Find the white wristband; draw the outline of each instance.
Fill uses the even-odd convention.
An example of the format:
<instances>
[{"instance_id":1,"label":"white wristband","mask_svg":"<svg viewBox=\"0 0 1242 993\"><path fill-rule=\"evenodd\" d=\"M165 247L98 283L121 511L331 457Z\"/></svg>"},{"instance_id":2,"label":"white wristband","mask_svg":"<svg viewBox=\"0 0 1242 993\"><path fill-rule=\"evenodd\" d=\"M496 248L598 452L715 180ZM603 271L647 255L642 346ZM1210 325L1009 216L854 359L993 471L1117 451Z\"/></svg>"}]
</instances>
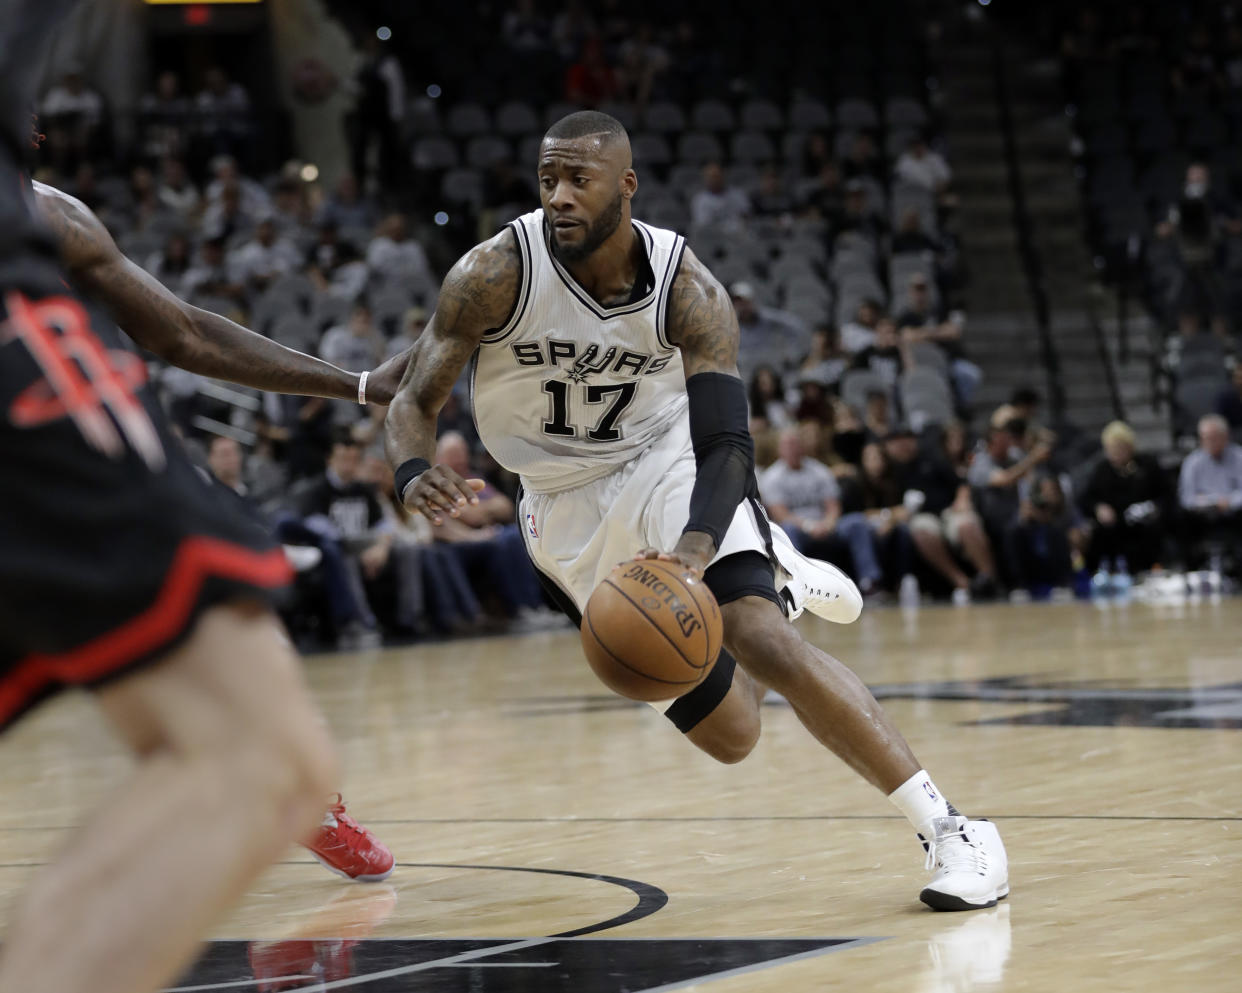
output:
<instances>
[{"instance_id":1,"label":"white wristband","mask_svg":"<svg viewBox=\"0 0 1242 993\"><path fill-rule=\"evenodd\" d=\"M369 371L363 371L360 375L358 386L358 390L357 401L359 405L366 406L366 386L369 374Z\"/></svg>"}]
</instances>

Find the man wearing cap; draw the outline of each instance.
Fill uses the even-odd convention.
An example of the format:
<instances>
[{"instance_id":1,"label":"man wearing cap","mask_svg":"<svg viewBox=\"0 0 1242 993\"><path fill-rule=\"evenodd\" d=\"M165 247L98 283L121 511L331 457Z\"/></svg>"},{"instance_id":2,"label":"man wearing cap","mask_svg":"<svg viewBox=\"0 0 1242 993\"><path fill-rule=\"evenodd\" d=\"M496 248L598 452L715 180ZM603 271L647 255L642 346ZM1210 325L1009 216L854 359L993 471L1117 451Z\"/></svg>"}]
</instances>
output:
<instances>
[{"instance_id":1,"label":"man wearing cap","mask_svg":"<svg viewBox=\"0 0 1242 993\"><path fill-rule=\"evenodd\" d=\"M756 367L763 364L771 365L783 376L792 372L809 351L811 342L811 332L805 323L793 314L776 308L759 306L755 299L755 289L750 282L740 281L733 284L729 289L740 331L738 365L743 381L748 383Z\"/></svg>"},{"instance_id":2,"label":"man wearing cap","mask_svg":"<svg viewBox=\"0 0 1242 993\"><path fill-rule=\"evenodd\" d=\"M971 405L983 375L980 368L968 360L962 344L965 316L959 310L944 316L933 304L930 282L924 273L913 273L908 282L906 308L897 316L897 325L902 338L910 344L929 342L937 346L945 355L949 363L951 384L960 405L966 407Z\"/></svg>"}]
</instances>

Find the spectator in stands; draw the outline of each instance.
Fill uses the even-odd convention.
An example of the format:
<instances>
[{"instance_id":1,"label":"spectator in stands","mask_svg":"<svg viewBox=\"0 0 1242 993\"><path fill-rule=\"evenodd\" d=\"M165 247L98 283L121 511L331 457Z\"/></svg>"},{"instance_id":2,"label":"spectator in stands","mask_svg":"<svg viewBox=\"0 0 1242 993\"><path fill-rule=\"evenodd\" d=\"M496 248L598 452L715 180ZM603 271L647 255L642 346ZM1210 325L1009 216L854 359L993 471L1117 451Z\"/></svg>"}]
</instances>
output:
<instances>
[{"instance_id":1,"label":"spectator in stands","mask_svg":"<svg viewBox=\"0 0 1242 993\"><path fill-rule=\"evenodd\" d=\"M429 291L434 285L427 257L420 244L409 236L407 221L405 215L399 212L393 212L384 217L366 251L366 263L377 282L403 286L411 290L420 288L425 292Z\"/></svg>"},{"instance_id":2,"label":"spectator in stands","mask_svg":"<svg viewBox=\"0 0 1242 993\"><path fill-rule=\"evenodd\" d=\"M897 401L896 390L902 373L913 364L908 347L898 335L895 322L885 314L877 319L873 343L857 352L853 359L853 368L869 370L878 377L888 392L890 402L895 405Z\"/></svg>"},{"instance_id":3,"label":"spectator in stands","mask_svg":"<svg viewBox=\"0 0 1242 993\"><path fill-rule=\"evenodd\" d=\"M582 48L579 59L567 69L565 81L565 98L569 103L591 107L617 98L620 91L620 82L616 73L608 63L603 43L598 37L587 39Z\"/></svg>"},{"instance_id":4,"label":"spectator in stands","mask_svg":"<svg viewBox=\"0 0 1242 993\"><path fill-rule=\"evenodd\" d=\"M396 548L413 547L418 554L399 558L412 573L406 581L410 589L421 586L424 598L407 597L403 614L398 614L398 623L417 635L427 633L426 604L430 604L432 622L439 632L447 634L464 634L477 631L482 617L481 605L459 560L446 545L435 542L431 523L422 515L410 513L395 495L392 468L382 456L372 455L364 460L361 478L375 486L385 518L391 524ZM419 571L413 574L415 564Z\"/></svg>"},{"instance_id":5,"label":"spectator in stands","mask_svg":"<svg viewBox=\"0 0 1242 993\"><path fill-rule=\"evenodd\" d=\"M176 215L169 211L159 198L154 175L148 167L140 165L133 168L130 172L127 190L129 197L124 214L124 224L129 232L165 232L176 220Z\"/></svg>"},{"instance_id":6,"label":"spectator in stands","mask_svg":"<svg viewBox=\"0 0 1242 993\"><path fill-rule=\"evenodd\" d=\"M981 519L974 509L969 486L961 479L940 452L921 449L915 433L907 428L897 428L885 439L884 450L892 465L897 484L903 495L903 504L911 514L911 535L921 557L953 586L954 604L968 604L972 598L993 598L998 592L996 567L991 545ZM977 572L972 581L953 556L959 551Z\"/></svg>"},{"instance_id":7,"label":"spectator in stands","mask_svg":"<svg viewBox=\"0 0 1242 993\"><path fill-rule=\"evenodd\" d=\"M784 310L756 305L754 288L749 282L739 281L729 288L740 330L738 365L744 380L748 381L758 367L763 364L770 364L781 376L792 372L808 350L811 332L800 319Z\"/></svg>"},{"instance_id":8,"label":"spectator in stands","mask_svg":"<svg viewBox=\"0 0 1242 993\"><path fill-rule=\"evenodd\" d=\"M872 389L867 391L863 416L863 425L868 442L881 442L890 434L894 427L889 393L881 389Z\"/></svg>"},{"instance_id":9,"label":"spectator in stands","mask_svg":"<svg viewBox=\"0 0 1242 993\"><path fill-rule=\"evenodd\" d=\"M183 234L176 232L167 238L163 248L148 259L144 267L147 271L166 287L178 296L184 295L183 282L191 267L189 239Z\"/></svg>"},{"instance_id":10,"label":"spectator in stands","mask_svg":"<svg viewBox=\"0 0 1242 993\"><path fill-rule=\"evenodd\" d=\"M966 481L973 455L965 425L960 421L955 420L943 426L941 442L941 453L961 480Z\"/></svg>"},{"instance_id":11,"label":"spectator in stands","mask_svg":"<svg viewBox=\"0 0 1242 993\"><path fill-rule=\"evenodd\" d=\"M1169 496L1162 471L1154 458L1136 452L1134 431L1122 421L1114 421L1105 427L1101 436L1104 454L1095 466L1082 489L1078 506L1091 525L1086 560L1090 572L1116 567L1119 558L1124 558L1130 572L1145 572L1160 562L1167 528Z\"/></svg>"},{"instance_id":12,"label":"spectator in stands","mask_svg":"<svg viewBox=\"0 0 1242 993\"><path fill-rule=\"evenodd\" d=\"M140 103L140 111L143 131L142 144L144 152L149 160L183 156L187 151L191 112L191 101L181 93L180 77L173 70L166 70L157 75L154 91L143 96Z\"/></svg>"},{"instance_id":13,"label":"spectator in stands","mask_svg":"<svg viewBox=\"0 0 1242 993\"><path fill-rule=\"evenodd\" d=\"M1231 373L1231 385L1223 389L1216 399L1216 413L1220 415L1230 427L1231 433L1235 441L1242 441L1242 360L1234 364Z\"/></svg>"},{"instance_id":14,"label":"spectator in stands","mask_svg":"<svg viewBox=\"0 0 1242 993\"><path fill-rule=\"evenodd\" d=\"M792 415L788 408L780 376L770 365L761 365L755 369L749 384L749 403L752 434L770 430L780 431L792 423Z\"/></svg>"},{"instance_id":15,"label":"spectator in stands","mask_svg":"<svg viewBox=\"0 0 1242 993\"><path fill-rule=\"evenodd\" d=\"M235 193L245 214L253 216L269 209L271 205L269 195L263 186L255 180L241 173L236 158L230 155L218 155L211 162L212 179L207 185L204 192L209 206L217 204L231 192Z\"/></svg>"},{"instance_id":16,"label":"spectator in stands","mask_svg":"<svg viewBox=\"0 0 1242 993\"><path fill-rule=\"evenodd\" d=\"M780 434L778 460L764 471L760 479L760 490L772 519L783 528L795 546L805 555L840 561L842 545L849 550L860 590L865 594L878 590L882 577L876 553L874 534L863 513L841 514L841 488L832 472L822 463L806 456L802 435L797 428L788 428Z\"/></svg>"},{"instance_id":17,"label":"spectator in stands","mask_svg":"<svg viewBox=\"0 0 1242 993\"><path fill-rule=\"evenodd\" d=\"M975 454L968 471L967 480L977 495L978 510L990 534L997 540L1001 540L1018 516L1022 501L1028 499L1031 477L1037 468L1047 462L1051 452L1051 447L1040 441L1028 452L1022 453L1012 424L999 427L990 427L985 440Z\"/></svg>"},{"instance_id":18,"label":"spectator in stands","mask_svg":"<svg viewBox=\"0 0 1242 993\"><path fill-rule=\"evenodd\" d=\"M164 159L161 165L161 175L157 193L160 200L167 208L184 220L189 220L197 215L202 205L202 198L199 191L190 178L182 159L170 156Z\"/></svg>"},{"instance_id":19,"label":"spectator in stands","mask_svg":"<svg viewBox=\"0 0 1242 993\"><path fill-rule=\"evenodd\" d=\"M203 214L202 229L206 237L212 239L221 239L227 242L240 240L250 235L254 226L254 218L260 215L260 209L247 210L243 207L240 189L234 185L223 188L218 198L209 204Z\"/></svg>"},{"instance_id":20,"label":"spectator in stands","mask_svg":"<svg viewBox=\"0 0 1242 993\"><path fill-rule=\"evenodd\" d=\"M428 311L422 307L412 307L403 315L399 331L388 341L385 351L385 359L393 357L402 353L414 345L425 329L428 318Z\"/></svg>"},{"instance_id":21,"label":"spectator in stands","mask_svg":"<svg viewBox=\"0 0 1242 993\"><path fill-rule=\"evenodd\" d=\"M854 319L843 326L841 333L841 344L844 351L852 356L864 349L874 345L876 327L884 309L879 302L870 298L865 298L859 303Z\"/></svg>"},{"instance_id":22,"label":"spectator in stands","mask_svg":"<svg viewBox=\"0 0 1242 993\"><path fill-rule=\"evenodd\" d=\"M212 475L217 481L243 499L247 494L247 488L243 480L244 455L241 447L235 438L212 434L207 443L206 464Z\"/></svg>"},{"instance_id":23,"label":"spectator in stands","mask_svg":"<svg viewBox=\"0 0 1242 993\"><path fill-rule=\"evenodd\" d=\"M644 19L622 42L619 49L618 77L621 98L633 104L640 109L646 106L650 100L659 80L669 68L670 58L668 50L656 40L653 23Z\"/></svg>"},{"instance_id":24,"label":"spectator in stands","mask_svg":"<svg viewBox=\"0 0 1242 993\"><path fill-rule=\"evenodd\" d=\"M856 411L838 397L831 402L829 416L821 419L822 423L831 425L833 430L831 441L833 451L843 462L853 466L861 466L863 450L867 442L867 434L864 424Z\"/></svg>"},{"instance_id":25,"label":"spectator in stands","mask_svg":"<svg viewBox=\"0 0 1242 993\"><path fill-rule=\"evenodd\" d=\"M838 222L839 233L849 232L864 239L871 247L874 253L878 253L885 233L885 224L869 202L867 185L862 179L854 178L845 183L845 197L843 209Z\"/></svg>"},{"instance_id":26,"label":"spectator in stands","mask_svg":"<svg viewBox=\"0 0 1242 993\"><path fill-rule=\"evenodd\" d=\"M835 329L829 325L819 325L812 333L809 351L799 370L799 382L812 381L819 384L827 390L835 390L841 378L850 366L851 358L841 347L840 339Z\"/></svg>"},{"instance_id":27,"label":"spectator in stands","mask_svg":"<svg viewBox=\"0 0 1242 993\"><path fill-rule=\"evenodd\" d=\"M515 508L512 501L489 483L477 495L479 502L460 508L456 517L446 517L434 531L435 539L452 547L465 569L475 577L476 587L481 582L496 593L521 629L560 625L561 619L545 607L538 579L526 553L524 539L515 524ZM467 440L455 431L441 435L437 445L436 462L447 466L463 478L478 478L481 474L473 467Z\"/></svg>"},{"instance_id":28,"label":"spectator in stands","mask_svg":"<svg viewBox=\"0 0 1242 993\"><path fill-rule=\"evenodd\" d=\"M859 472L856 487L860 508L872 530L881 569L885 576L900 581L903 603L917 602L918 584L914 574L914 546L909 527L910 514L906 507L892 466L879 443L868 443L861 450Z\"/></svg>"},{"instance_id":29,"label":"spectator in stands","mask_svg":"<svg viewBox=\"0 0 1242 993\"><path fill-rule=\"evenodd\" d=\"M694 227L699 228L716 226L729 231L737 231L752 211L750 199L744 191L727 184L724 171L719 163L713 162L704 166L702 173L703 186L691 199L691 222Z\"/></svg>"},{"instance_id":30,"label":"spectator in stands","mask_svg":"<svg viewBox=\"0 0 1242 993\"><path fill-rule=\"evenodd\" d=\"M307 274L320 292L326 292L344 298L354 298L363 292L370 272L353 243L339 237L337 226L331 220L325 220L318 226L316 240L307 252Z\"/></svg>"},{"instance_id":31,"label":"spectator in stands","mask_svg":"<svg viewBox=\"0 0 1242 993\"><path fill-rule=\"evenodd\" d=\"M501 37L506 47L513 52L525 55L536 55L545 51L549 45L550 39L549 26L546 20L539 12L534 0L517 0L513 7L504 14L501 23ZM580 50L575 48L572 54L576 54Z\"/></svg>"},{"instance_id":32,"label":"spectator in stands","mask_svg":"<svg viewBox=\"0 0 1242 993\"><path fill-rule=\"evenodd\" d=\"M230 80L226 73L217 65L207 69L204 75L204 86L194 99L199 134L208 155L226 154L232 156L246 152L245 143L250 133L250 99L244 88L239 84Z\"/></svg>"},{"instance_id":33,"label":"spectator in stands","mask_svg":"<svg viewBox=\"0 0 1242 993\"><path fill-rule=\"evenodd\" d=\"M794 199L784 187L781 171L774 165L770 164L763 168L758 185L751 199L753 214L759 218L767 218L779 221L791 221L795 205Z\"/></svg>"},{"instance_id":34,"label":"spectator in stands","mask_svg":"<svg viewBox=\"0 0 1242 993\"><path fill-rule=\"evenodd\" d=\"M921 212L915 206L903 210L891 242L891 251L893 255L921 253L936 256L941 252L941 244L924 230Z\"/></svg>"},{"instance_id":35,"label":"spectator in stands","mask_svg":"<svg viewBox=\"0 0 1242 993\"><path fill-rule=\"evenodd\" d=\"M45 96L40 107L40 127L47 133L46 150L62 172L91 154L97 145L103 120L104 103L100 94L87 84L80 67L73 65L68 68L60 82L52 87Z\"/></svg>"},{"instance_id":36,"label":"spectator in stands","mask_svg":"<svg viewBox=\"0 0 1242 993\"><path fill-rule=\"evenodd\" d=\"M1231 552L1235 560L1233 565L1236 569L1242 557L1242 445L1230 443L1227 423L1221 416L1212 414L1201 418L1198 427L1200 447L1186 457L1181 468L1178 487L1179 502L1186 520L1188 536L1193 543L1205 543L1213 549L1213 554Z\"/></svg>"},{"instance_id":37,"label":"spectator in stands","mask_svg":"<svg viewBox=\"0 0 1242 993\"><path fill-rule=\"evenodd\" d=\"M492 164L484 174L483 193L483 207L494 209L506 209L523 212L538 198L533 187L524 173L519 173L511 161L501 160Z\"/></svg>"},{"instance_id":38,"label":"spectator in stands","mask_svg":"<svg viewBox=\"0 0 1242 993\"><path fill-rule=\"evenodd\" d=\"M354 303L346 324L334 326L325 332L320 343L319 354L322 359L349 371L358 372L375 368L382 362L385 350L385 341L374 323L370 306L364 298L358 298Z\"/></svg>"},{"instance_id":39,"label":"spectator in stands","mask_svg":"<svg viewBox=\"0 0 1242 993\"><path fill-rule=\"evenodd\" d=\"M802 175L809 180L822 176L825 166L837 166L830 138L827 134L821 131L816 131L807 135L803 147L801 157L801 167Z\"/></svg>"},{"instance_id":40,"label":"spectator in stands","mask_svg":"<svg viewBox=\"0 0 1242 993\"><path fill-rule=\"evenodd\" d=\"M951 172L944 156L928 147L926 135L917 132L911 139L907 148L899 157L894 167L894 177L896 181L927 190L938 198L944 198L948 194Z\"/></svg>"},{"instance_id":41,"label":"spectator in stands","mask_svg":"<svg viewBox=\"0 0 1242 993\"><path fill-rule=\"evenodd\" d=\"M275 219L278 236L288 239L301 249L312 236L312 220L313 212L308 191L310 185L296 177L286 177L280 179L273 191L271 214Z\"/></svg>"},{"instance_id":42,"label":"spectator in stands","mask_svg":"<svg viewBox=\"0 0 1242 993\"><path fill-rule=\"evenodd\" d=\"M1035 600L1046 599L1052 590L1069 586L1073 576L1072 551L1082 545L1080 520L1074 508L1067 501L1057 477L1040 471L1032 479L1027 498L1022 500L1017 516L1006 531L1004 539L1012 588L1024 591Z\"/></svg>"},{"instance_id":43,"label":"spectator in stands","mask_svg":"<svg viewBox=\"0 0 1242 993\"><path fill-rule=\"evenodd\" d=\"M240 305L245 297L245 288L234 282L226 261L224 238L207 238L202 242L195 262L186 273L182 282L183 292L190 298L208 296L223 298Z\"/></svg>"},{"instance_id":44,"label":"spectator in stands","mask_svg":"<svg viewBox=\"0 0 1242 993\"><path fill-rule=\"evenodd\" d=\"M866 132L860 132L853 137L843 165L844 174L849 179L868 177L877 180L882 178L879 154L873 136Z\"/></svg>"},{"instance_id":45,"label":"spectator in stands","mask_svg":"<svg viewBox=\"0 0 1242 993\"><path fill-rule=\"evenodd\" d=\"M835 160L827 159L823 163L814 177L800 184L798 191L799 206L801 210L810 212L826 223L833 232L841 227L844 217L845 191L840 169Z\"/></svg>"},{"instance_id":46,"label":"spectator in stands","mask_svg":"<svg viewBox=\"0 0 1242 993\"><path fill-rule=\"evenodd\" d=\"M1185 187L1179 200L1168 208L1167 217L1156 226L1157 238L1173 238L1181 255L1182 277L1173 302L1180 332L1184 337L1197 333L1203 321L1207 321L1214 333L1228 341L1227 299L1218 266L1218 252L1225 235L1242 234L1242 219L1237 208L1229 199L1212 188L1210 172L1205 164L1195 163L1187 168Z\"/></svg>"},{"instance_id":47,"label":"spectator in stands","mask_svg":"<svg viewBox=\"0 0 1242 993\"><path fill-rule=\"evenodd\" d=\"M1171 68L1170 81L1175 89L1181 91L1189 90L1209 94L1225 86L1216 52L1216 40L1207 26L1202 22L1192 25L1185 42L1179 46L1180 51Z\"/></svg>"},{"instance_id":48,"label":"spectator in stands","mask_svg":"<svg viewBox=\"0 0 1242 993\"><path fill-rule=\"evenodd\" d=\"M959 406L968 410L972 406L978 388L983 378L982 370L967 358L962 342L966 316L960 310L945 314L943 308L933 307L930 282L924 273L914 273L909 280L905 307L897 317L896 322L903 340L910 345L922 342L931 342L944 354L949 367L950 381Z\"/></svg>"},{"instance_id":49,"label":"spectator in stands","mask_svg":"<svg viewBox=\"0 0 1242 993\"><path fill-rule=\"evenodd\" d=\"M590 12L581 0L569 0L553 20L551 28L551 40L563 62L568 63L577 55L588 38L598 35L599 29Z\"/></svg>"},{"instance_id":50,"label":"spectator in stands","mask_svg":"<svg viewBox=\"0 0 1242 993\"><path fill-rule=\"evenodd\" d=\"M353 232L372 231L377 219L377 212L373 199L361 190L357 177L351 172L346 172L339 177L332 193L325 199L318 217L319 221L334 224L338 230L344 230Z\"/></svg>"},{"instance_id":51,"label":"spectator in stands","mask_svg":"<svg viewBox=\"0 0 1242 993\"><path fill-rule=\"evenodd\" d=\"M259 294L278 276L295 270L299 261L297 249L287 240L278 237L274 215L269 213L258 219L253 238L230 253L229 264L232 281L245 287L252 294Z\"/></svg>"},{"instance_id":52,"label":"spectator in stands","mask_svg":"<svg viewBox=\"0 0 1242 993\"><path fill-rule=\"evenodd\" d=\"M404 121L406 109L406 84L401 64L396 54L372 31L366 31L362 41L363 58L354 75L356 102L349 121L352 171L358 183L366 188L370 174L368 169L369 151L373 145L377 148L378 168L377 179L382 189L390 189L404 179L403 160Z\"/></svg>"}]
</instances>

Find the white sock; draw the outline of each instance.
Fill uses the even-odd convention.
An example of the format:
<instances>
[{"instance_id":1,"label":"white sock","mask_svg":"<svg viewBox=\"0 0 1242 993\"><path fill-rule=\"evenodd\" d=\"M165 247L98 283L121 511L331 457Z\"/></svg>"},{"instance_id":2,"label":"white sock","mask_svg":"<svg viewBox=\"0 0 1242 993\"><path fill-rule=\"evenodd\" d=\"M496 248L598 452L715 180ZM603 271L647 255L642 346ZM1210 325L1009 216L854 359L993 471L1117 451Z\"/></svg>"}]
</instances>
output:
<instances>
[{"instance_id":1,"label":"white sock","mask_svg":"<svg viewBox=\"0 0 1242 993\"><path fill-rule=\"evenodd\" d=\"M896 806L915 828L920 833L927 835L927 826L932 819L949 816L956 811L950 806L931 780L927 772L921 769L898 788L888 795L888 799Z\"/></svg>"}]
</instances>

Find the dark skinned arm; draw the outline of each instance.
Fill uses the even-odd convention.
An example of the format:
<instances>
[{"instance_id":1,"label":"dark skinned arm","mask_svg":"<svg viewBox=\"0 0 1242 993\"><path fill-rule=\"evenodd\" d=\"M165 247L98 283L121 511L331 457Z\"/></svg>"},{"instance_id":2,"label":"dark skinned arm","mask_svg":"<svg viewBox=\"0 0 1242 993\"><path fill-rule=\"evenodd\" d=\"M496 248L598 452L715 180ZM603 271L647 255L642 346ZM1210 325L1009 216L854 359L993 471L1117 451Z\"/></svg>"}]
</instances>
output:
<instances>
[{"instance_id":1,"label":"dark skinned arm","mask_svg":"<svg viewBox=\"0 0 1242 993\"><path fill-rule=\"evenodd\" d=\"M174 365L202 375L273 392L357 400L359 375L286 347L214 313L187 304L120 252L106 228L83 203L51 187L34 183L38 213L58 238L62 261L75 285L106 307L111 317L136 343ZM390 401L409 356L409 351L382 364L368 377L367 400L382 404Z\"/></svg>"},{"instance_id":2,"label":"dark skinned arm","mask_svg":"<svg viewBox=\"0 0 1242 993\"><path fill-rule=\"evenodd\" d=\"M414 347L414 352L385 420L386 453L394 470L409 459L420 458L434 464L437 418L461 372L487 332L505 324L516 302L521 273L521 263L512 232L507 230L465 254L445 277L436 311ZM445 465L431 465L400 495L409 511L422 514L438 526L446 516L459 517L459 507L479 503L476 494L486 484L481 480L466 480Z\"/></svg>"},{"instance_id":3,"label":"dark skinned arm","mask_svg":"<svg viewBox=\"0 0 1242 993\"><path fill-rule=\"evenodd\" d=\"M667 324L669 341L680 348L686 380L701 373L717 373L740 379L737 364L739 329L730 297L709 270L687 249L671 289ZM639 557L658 557L679 562L701 573L716 554L715 540L703 531L687 531L680 538L671 553L650 549L642 551Z\"/></svg>"}]
</instances>

